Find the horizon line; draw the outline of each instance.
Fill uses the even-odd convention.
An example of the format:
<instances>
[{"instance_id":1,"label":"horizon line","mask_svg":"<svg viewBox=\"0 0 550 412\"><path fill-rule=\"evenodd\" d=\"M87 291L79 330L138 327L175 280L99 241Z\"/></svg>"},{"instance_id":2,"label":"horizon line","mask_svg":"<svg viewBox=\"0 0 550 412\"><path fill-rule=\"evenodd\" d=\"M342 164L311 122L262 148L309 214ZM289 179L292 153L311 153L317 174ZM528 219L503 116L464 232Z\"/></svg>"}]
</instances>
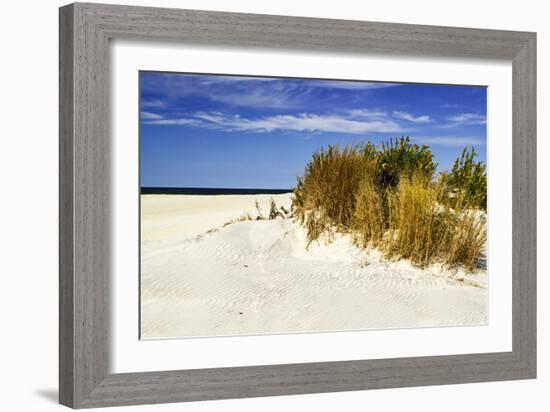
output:
<instances>
[{"instance_id":1,"label":"horizon line","mask_svg":"<svg viewBox=\"0 0 550 412\"><path fill-rule=\"evenodd\" d=\"M196 195L205 194L281 194L293 192L293 188L246 188L200 187L173 187L151 186L140 186L140 194L198 194Z\"/></svg>"}]
</instances>

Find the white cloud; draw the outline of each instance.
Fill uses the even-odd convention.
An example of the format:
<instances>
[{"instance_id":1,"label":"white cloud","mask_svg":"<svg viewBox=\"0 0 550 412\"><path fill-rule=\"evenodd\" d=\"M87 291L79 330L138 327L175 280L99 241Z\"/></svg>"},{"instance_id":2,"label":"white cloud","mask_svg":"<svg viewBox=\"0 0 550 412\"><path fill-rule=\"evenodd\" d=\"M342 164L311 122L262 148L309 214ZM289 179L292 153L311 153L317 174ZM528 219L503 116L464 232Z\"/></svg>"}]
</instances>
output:
<instances>
[{"instance_id":1,"label":"white cloud","mask_svg":"<svg viewBox=\"0 0 550 412\"><path fill-rule=\"evenodd\" d=\"M228 115L217 112L198 112L188 117L176 119L147 120L146 124L165 125L185 125L229 131L269 132L277 130L308 132L332 132L357 134L371 132L402 132L402 127L390 120L368 120L356 119L349 116L309 114L305 113L297 115L278 115L252 119L244 118L238 115Z\"/></svg>"},{"instance_id":2,"label":"white cloud","mask_svg":"<svg viewBox=\"0 0 550 412\"><path fill-rule=\"evenodd\" d=\"M328 80L308 80L308 86L321 87L326 87L339 89L360 90L370 90L377 89L400 86L402 84L396 83L392 83L372 82L362 81Z\"/></svg>"},{"instance_id":3,"label":"white cloud","mask_svg":"<svg viewBox=\"0 0 550 412\"><path fill-rule=\"evenodd\" d=\"M486 123L486 117L482 115L471 113L464 113L457 115L448 117L449 120L454 122L469 123L473 123L477 124Z\"/></svg>"},{"instance_id":4,"label":"white cloud","mask_svg":"<svg viewBox=\"0 0 550 412\"><path fill-rule=\"evenodd\" d=\"M222 90L209 92L208 97L212 100L236 106L255 107L280 108L286 108L298 106L304 102L303 97L307 94L308 90L300 91L289 88L287 89L274 87L264 88L252 88L244 90L232 91L231 92Z\"/></svg>"},{"instance_id":5,"label":"white cloud","mask_svg":"<svg viewBox=\"0 0 550 412\"><path fill-rule=\"evenodd\" d=\"M203 81L198 91L204 93L204 87L210 87L208 97L215 101L236 106L279 108L293 108L307 105L312 99L316 99L315 94L320 89L353 90L370 90L398 86L400 84L386 83L373 83L356 81L289 79L285 80L277 79L240 78L236 77L233 81L224 80L221 84L217 79L209 83ZM260 87L253 87L249 82L268 81ZM230 88L224 87L224 83L236 83Z\"/></svg>"},{"instance_id":6,"label":"white cloud","mask_svg":"<svg viewBox=\"0 0 550 412\"><path fill-rule=\"evenodd\" d=\"M262 77L245 76L235 75L220 75L206 76L207 75L200 77L199 84L203 86L207 86L215 84L234 83L246 81L265 82L269 82L276 81L278 78Z\"/></svg>"},{"instance_id":7,"label":"white cloud","mask_svg":"<svg viewBox=\"0 0 550 412\"><path fill-rule=\"evenodd\" d=\"M153 120L162 119L163 117L164 116L155 113L143 111L140 113L142 121L143 120Z\"/></svg>"},{"instance_id":8,"label":"white cloud","mask_svg":"<svg viewBox=\"0 0 550 412\"><path fill-rule=\"evenodd\" d=\"M142 84L143 90L164 95L163 99L151 99L142 101L142 108L167 107L174 101L186 96L205 96L214 101L236 106L278 108L305 107L312 102L317 102L319 90L325 90L332 94L338 95L347 90L370 90L400 86L396 83L389 83L343 80L302 79L296 78L281 78L234 76L212 75L197 75L166 73L153 76L146 76Z\"/></svg>"},{"instance_id":9,"label":"white cloud","mask_svg":"<svg viewBox=\"0 0 550 412\"><path fill-rule=\"evenodd\" d=\"M412 141L419 144L434 145L438 145L452 147L477 146L485 145L484 139L476 137L458 136L421 136L417 137L411 137Z\"/></svg>"},{"instance_id":10,"label":"white cloud","mask_svg":"<svg viewBox=\"0 0 550 412\"><path fill-rule=\"evenodd\" d=\"M387 113L383 111L379 111L367 109L353 109L349 112L351 117L361 118L374 119L384 119L388 117Z\"/></svg>"},{"instance_id":11,"label":"white cloud","mask_svg":"<svg viewBox=\"0 0 550 412\"><path fill-rule=\"evenodd\" d=\"M447 120L451 122L441 127L446 128L451 128L459 126L473 125L477 125L486 124L486 116L478 114L472 113L463 113L461 114L455 115L447 117Z\"/></svg>"},{"instance_id":12,"label":"white cloud","mask_svg":"<svg viewBox=\"0 0 550 412\"><path fill-rule=\"evenodd\" d=\"M270 131L277 130L311 131L351 133L380 132L393 132L401 130L399 126L392 122L376 121L362 121L331 115L302 114L298 116L290 115L280 115L256 120L238 119L232 123L237 129L244 130Z\"/></svg>"},{"instance_id":13,"label":"white cloud","mask_svg":"<svg viewBox=\"0 0 550 412\"><path fill-rule=\"evenodd\" d=\"M409 113L400 111L393 111L392 116L398 119L404 120L415 123L427 123L432 122L432 119L427 115L416 116L416 117Z\"/></svg>"},{"instance_id":14,"label":"white cloud","mask_svg":"<svg viewBox=\"0 0 550 412\"><path fill-rule=\"evenodd\" d=\"M155 100L142 100L140 103L142 108L160 108L165 107L165 102L161 100L157 99L153 99Z\"/></svg>"},{"instance_id":15,"label":"white cloud","mask_svg":"<svg viewBox=\"0 0 550 412\"><path fill-rule=\"evenodd\" d=\"M212 123L223 124L223 122L229 117L220 112L197 112L192 115L196 118L207 121ZM232 116L235 118L239 118L241 116L237 115Z\"/></svg>"},{"instance_id":16,"label":"white cloud","mask_svg":"<svg viewBox=\"0 0 550 412\"><path fill-rule=\"evenodd\" d=\"M176 125L180 126L187 125L200 125L198 124L200 123L193 119L183 118L179 118L181 119L166 119L148 120L144 121L144 124L153 125Z\"/></svg>"}]
</instances>

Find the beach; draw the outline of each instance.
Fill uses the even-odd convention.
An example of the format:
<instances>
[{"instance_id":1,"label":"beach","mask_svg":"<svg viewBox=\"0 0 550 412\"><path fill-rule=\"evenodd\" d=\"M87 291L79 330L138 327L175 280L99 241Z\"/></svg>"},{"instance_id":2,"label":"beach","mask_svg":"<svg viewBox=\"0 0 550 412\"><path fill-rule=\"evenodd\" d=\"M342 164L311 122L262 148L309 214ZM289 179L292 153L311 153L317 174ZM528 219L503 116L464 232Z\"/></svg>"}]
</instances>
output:
<instances>
[{"instance_id":1,"label":"beach","mask_svg":"<svg viewBox=\"0 0 550 412\"><path fill-rule=\"evenodd\" d=\"M264 215L268 214L270 198L278 205L290 209L292 193L275 195L141 195L141 335L142 339L331 331L469 325L487 324L487 271L478 269L473 273L460 269L451 271L436 265L421 269L404 260L387 262L375 251L366 252L354 245L349 235L337 234L332 242L320 241L307 248L306 230L291 218L235 221L246 212L255 217L257 200Z\"/></svg>"}]
</instances>

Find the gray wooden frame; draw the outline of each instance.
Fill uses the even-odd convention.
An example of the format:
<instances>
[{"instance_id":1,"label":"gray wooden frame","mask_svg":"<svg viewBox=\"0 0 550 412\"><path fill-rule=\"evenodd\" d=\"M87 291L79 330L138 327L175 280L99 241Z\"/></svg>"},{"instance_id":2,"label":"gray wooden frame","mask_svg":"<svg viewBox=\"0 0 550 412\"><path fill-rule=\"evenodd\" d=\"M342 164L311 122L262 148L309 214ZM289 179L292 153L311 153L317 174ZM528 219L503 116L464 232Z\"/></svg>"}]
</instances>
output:
<instances>
[{"instance_id":1,"label":"gray wooden frame","mask_svg":"<svg viewBox=\"0 0 550 412\"><path fill-rule=\"evenodd\" d=\"M295 394L536 378L536 37L534 33L261 15L76 3L60 8L60 296L59 397L62 404L77 408ZM109 174L108 114L109 40L114 38L174 41L189 43L363 53L405 54L506 59L513 63L513 348L511 352L368 360L115 374L109 373L108 319L109 285L107 272L109 256L108 178Z\"/></svg>"}]
</instances>

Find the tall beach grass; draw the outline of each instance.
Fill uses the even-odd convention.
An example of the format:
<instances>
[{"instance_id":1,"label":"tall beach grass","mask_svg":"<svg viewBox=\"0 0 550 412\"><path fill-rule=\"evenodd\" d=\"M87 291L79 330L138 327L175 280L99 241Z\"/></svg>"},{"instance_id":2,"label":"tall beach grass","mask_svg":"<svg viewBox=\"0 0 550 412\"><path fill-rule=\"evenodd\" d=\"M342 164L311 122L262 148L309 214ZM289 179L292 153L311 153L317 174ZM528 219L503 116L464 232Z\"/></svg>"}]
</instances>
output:
<instances>
[{"instance_id":1,"label":"tall beach grass","mask_svg":"<svg viewBox=\"0 0 550 412\"><path fill-rule=\"evenodd\" d=\"M484 211L486 202L486 174L484 164L475 161L476 152L465 150L449 172L442 173L435 179L436 164L429 147L412 144L408 138L402 137L377 146L370 143L342 148L330 146L313 154L294 190L293 215L306 227L309 244L325 235L330 241L336 232L350 233L357 245L364 248L375 247L382 251L388 259L408 259L419 267L439 262L451 267L462 265L473 270L482 255L486 240L486 220Z\"/></svg>"}]
</instances>

